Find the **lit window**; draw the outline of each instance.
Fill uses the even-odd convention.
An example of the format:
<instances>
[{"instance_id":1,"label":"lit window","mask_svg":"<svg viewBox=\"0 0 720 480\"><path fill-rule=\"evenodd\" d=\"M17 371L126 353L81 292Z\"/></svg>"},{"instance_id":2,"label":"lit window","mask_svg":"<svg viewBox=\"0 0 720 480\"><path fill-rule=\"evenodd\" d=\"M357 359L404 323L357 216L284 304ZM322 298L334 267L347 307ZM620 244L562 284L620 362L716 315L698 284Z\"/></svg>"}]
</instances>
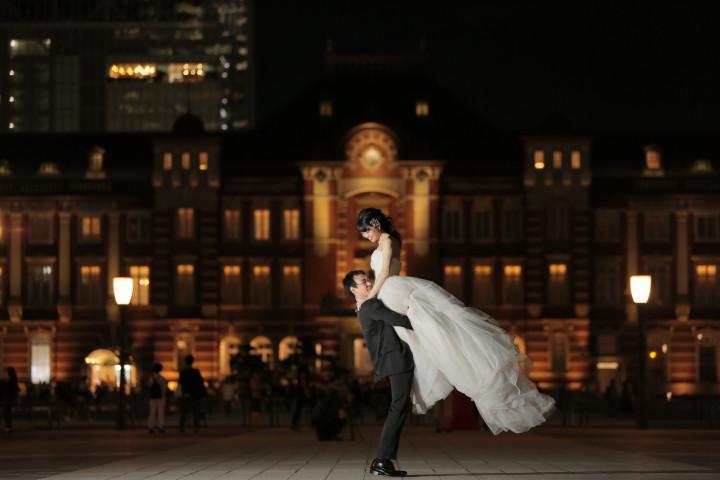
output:
<instances>
[{"instance_id":1,"label":"lit window","mask_svg":"<svg viewBox=\"0 0 720 480\"><path fill-rule=\"evenodd\" d=\"M108 67L108 78L115 80L121 79L125 80L129 80L133 79L138 80L144 80L148 78L153 78L157 76L157 68L155 64L131 64L127 63L125 64L113 64Z\"/></svg>"},{"instance_id":2,"label":"lit window","mask_svg":"<svg viewBox=\"0 0 720 480\"><path fill-rule=\"evenodd\" d=\"M172 170L173 166L173 156L171 152L165 152L163 156L163 166L164 170Z\"/></svg>"},{"instance_id":3,"label":"lit window","mask_svg":"<svg viewBox=\"0 0 720 480\"><path fill-rule=\"evenodd\" d=\"M133 281L133 292L131 300L132 305L150 305L150 267L147 265L132 265L129 269L129 274Z\"/></svg>"},{"instance_id":4,"label":"lit window","mask_svg":"<svg viewBox=\"0 0 720 480\"><path fill-rule=\"evenodd\" d=\"M698 264L696 267L695 303L703 306L712 306L717 304L720 299L720 292L718 288L717 273L717 264Z\"/></svg>"},{"instance_id":5,"label":"lit window","mask_svg":"<svg viewBox=\"0 0 720 480\"><path fill-rule=\"evenodd\" d=\"M209 156L207 152L200 152L199 157L199 162L198 166L199 170L204 171L208 170L209 160Z\"/></svg>"},{"instance_id":6,"label":"lit window","mask_svg":"<svg viewBox=\"0 0 720 480\"><path fill-rule=\"evenodd\" d=\"M567 304L568 300L567 264L559 263L557 264L549 264L548 303L552 305L563 305Z\"/></svg>"},{"instance_id":7,"label":"lit window","mask_svg":"<svg viewBox=\"0 0 720 480\"><path fill-rule=\"evenodd\" d=\"M31 369L30 373L31 379L31 383L36 384L49 384L51 379L51 337L49 333L42 332L32 334L31 339L31 353L30 351Z\"/></svg>"},{"instance_id":8,"label":"lit window","mask_svg":"<svg viewBox=\"0 0 720 480\"><path fill-rule=\"evenodd\" d=\"M84 265L80 267L80 283L78 286L78 303L85 305L95 305L102 304L104 297L100 279L100 266L94 265Z\"/></svg>"},{"instance_id":9,"label":"lit window","mask_svg":"<svg viewBox=\"0 0 720 480\"><path fill-rule=\"evenodd\" d=\"M38 175L43 176L56 176L60 175L60 171L57 165L53 162L42 162L38 170Z\"/></svg>"},{"instance_id":10,"label":"lit window","mask_svg":"<svg viewBox=\"0 0 720 480\"><path fill-rule=\"evenodd\" d=\"M461 299L464 297L463 292L462 271L462 267L459 265L444 265L444 285L446 290L457 298Z\"/></svg>"},{"instance_id":11,"label":"lit window","mask_svg":"<svg viewBox=\"0 0 720 480\"><path fill-rule=\"evenodd\" d=\"M194 209L190 208L179 208L178 211L178 216L177 237L180 239L191 239L195 237L194 233L195 228L194 219Z\"/></svg>"},{"instance_id":12,"label":"lit window","mask_svg":"<svg viewBox=\"0 0 720 480\"><path fill-rule=\"evenodd\" d=\"M253 211L254 219L254 240L269 240L270 236L270 209L257 209Z\"/></svg>"},{"instance_id":13,"label":"lit window","mask_svg":"<svg viewBox=\"0 0 720 480\"><path fill-rule=\"evenodd\" d=\"M493 304L495 303L494 294L494 284L492 276L493 269L491 265L474 265L473 290L473 303L481 307L484 305Z\"/></svg>"},{"instance_id":14,"label":"lit window","mask_svg":"<svg viewBox=\"0 0 720 480\"><path fill-rule=\"evenodd\" d=\"M81 220L81 240L86 242L91 241L99 241L101 234L101 218L98 216L82 216L80 220Z\"/></svg>"},{"instance_id":15,"label":"lit window","mask_svg":"<svg viewBox=\"0 0 720 480\"><path fill-rule=\"evenodd\" d=\"M691 173L713 173L713 167L711 161L707 159L698 159L693 162L691 169Z\"/></svg>"},{"instance_id":16,"label":"lit window","mask_svg":"<svg viewBox=\"0 0 720 480\"><path fill-rule=\"evenodd\" d=\"M416 115L419 117L424 117L429 115L429 105L427 101L423 100L420 100L416 102Z\"/></svg>"},{"instance_id":17,"label":"lit window","mask_svg":"<svg viewBox=\"0 0 720 480\"><path fill-rule=\"evenodd\" d=\"M300 213L298 209L287 209L283 211L284 221L284 236L285 240L298 240L300 237Z\"/></svg>"},{"instance_id":18,"label":"lit window","mask_svg":"<svg viewBox=\"0 0 720 480\"><path fill-rule=\"evenodd\" d=\"M659 170L661 167L661 161L660 152L654 148L650 147L646 149L646 168L649 170Z\"/></svg>"},{"instance_id":19,"label":"lit window","mask_svg":"<svg viewBox=\"0 0 720 480\"><path fill-rule=\"evenodd\" d=\"M53 267L50 265L36 264L29 264L29 280L28 303L37 306L49 306L53 304Z\"/></svg>"},{"instance_id":20,"label":"lit window","mask_svg":"<svg viewBox=\"0 0 720 480\"><path fill-rule=\"evenodd\" d=\"M521 304L523 301L522 276L522 265L509 264L504 266L503 291L503 303L508 304Z\"/></svg>"},{"instance_id":21,"label":"lit window","mask_svg":"<svg viewBox=\"0 0 720 480\"><path fill-rule=\"evenodd\" d=\"M192 264L191 264L179 264L177 267L176 304L187 305L195 303L194 267Z\"/></svg>"},{"instance_id":22,"label":"lit window","mask_svg":"<svg viewBox=\"0 0 720 480\"><path fill-rule=\"evenodd\" d=\"M319 111L320 115L324 117L328 117L332 116L333 112L333 105L332 101L328 100L323 100L322 102L321 100L319 107Z\"/></svg>"},{"instance_id":23,"label":"lit window","mask_svg":"<svg viewBox=\"0 0 720 480\"><path fill-rule=\"evenodd\" d=\"M240 240L240 210L236 209L228 209L224 211L224 234L226 240L231 240L236 241Z\"/></svg>"},{"instance_id":24,"label":"lit window","mask_svg":"<svg viewBox=\"0 0 720 480\"><path fill-rule=\"evenodd\" d=\"M581 167L581 152L577 150L573 150L571 153L571 168L574 169L580 169Z\"/></svg>"},{"instance_id":25,"label":"lit window","mask_svg":"<svg viewBox=\"0 0 720 480\"><path fill-rule=\"evenodd\" d=\"M241 267L238 265L224 265L223 271L221 297L224 304L233 304L237 305L242 303L242 294Z\"/></svg>"},{"instance_id":26,"label":"lit window","mask_svg":"<svg viewBox=\"0 0 720 480\"><path fill-rule=\"evenodd\" d=\"M562 153L563 152L555 150L557 151L553 151L553 168L557 169L561 169L562 167Z\"/></svg>"},{"instance_id":27,"label":"lit window","mask_svg":"<svg viewBox=\"0 0 720 480\"><path fill-rule=\"evenodd\" d=\"M251 285L251 303L257 305L269 306L271 302L271 290L270 265L255 265L253 268L253 281Z\"/></svg>"},{"instance_id":28,"label":"lit window","mask_svg":"<svg viewBox=\"0 0 720 480\"><path fill-rule=\"evenodd\" d=\"M299 306L301 303L301 288L302 282L300 276L300 266L296 265L285 265L283 268L282 287L281 294L281 304L288 306Z\"/></svg>"},{"instance_id":29,"label":"lit window","mask_svg":"<svg viewBox=\"0 0 720 480\"><path fill-rule=\"evenodd\" d=\"M539 170L540 169L544 169L545 167L544 151L540 150L535 150L534 153L534 168Z\"/></svg>"},{"instance_id":30,"label":"lit window","mask_svg":"<svg viewBox=\"0 0 720 480\"><path fill-rule=\"evenodd\" d=\"M181 155L181 168L184 170L189 170L190 168L190 162L191 158L190 153L184 151Z\"/></svg>"}]
</instances>

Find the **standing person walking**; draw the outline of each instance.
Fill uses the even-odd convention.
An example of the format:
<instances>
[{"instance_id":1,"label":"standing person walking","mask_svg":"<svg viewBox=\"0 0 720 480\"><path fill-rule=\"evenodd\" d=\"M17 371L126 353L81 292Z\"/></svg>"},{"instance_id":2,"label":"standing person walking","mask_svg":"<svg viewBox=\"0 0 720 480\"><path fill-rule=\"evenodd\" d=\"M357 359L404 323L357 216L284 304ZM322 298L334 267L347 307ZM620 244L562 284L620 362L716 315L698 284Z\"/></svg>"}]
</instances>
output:
<instances>
[{"instance_id":1,"label":"standing person walking","mask_svg":"<svg viewBox=\"0 0 720 480\"><path fill-rule=\"evenodd\" d=\"M180 415L179 432L184 433L185 429L186 417L189 409L192 411L194 432L198 432L199 426L201 401L208 394L200 371L192 366L195 360L193 355L187 355L185 358L186 367L180 372L179 381L179 385L181 389L180 406Z\"/></svg>"},{"instance_id":2,"label":"standing person walking","mask_svg":"<svg viewBox=\"0 0 720 480\"><path fill-rule=\"evenodd\" d=\"M160 373L163 367L161 363L155 363L153 366L153 372L149 381L149 404L148 427L149 433L165 433L164 426L164 418L166 399L167 385L167 381Z\"/></svg>"},{"instance_id":3,"label":"standing person walking","mask_svg":"<svg viewBox=\"0 0 720 480\"><path fill-rule=\"evenodd\" d=\"M391 389L391 403L381 436L376 456L370 467L370 474L395 477L407 475L406 471L396 469L393 460L397 460L397 454L401 432L410 406L409 398L414 376L415 367L411 350L398 336L393 327L401 327L412 330L412 326L406 316L393 312L376 298L367 298L372 285L364 271L356 270L348 273L343 280L343 287L346 294L355 301L365 300L357 311L358 318L374 369L376 379L389 378Z\"/></svg>"}]
</instances>

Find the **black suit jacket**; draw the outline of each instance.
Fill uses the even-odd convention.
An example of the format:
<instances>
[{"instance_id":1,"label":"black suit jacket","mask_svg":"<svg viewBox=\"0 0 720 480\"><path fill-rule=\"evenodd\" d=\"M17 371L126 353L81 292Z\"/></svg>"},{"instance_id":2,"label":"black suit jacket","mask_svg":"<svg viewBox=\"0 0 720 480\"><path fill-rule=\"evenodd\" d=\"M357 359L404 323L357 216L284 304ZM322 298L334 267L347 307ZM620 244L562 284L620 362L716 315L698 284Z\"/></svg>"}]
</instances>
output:
<instances>
[{"instance_id":1,"label":"black suit jacket","mask_svg":"<svg viewBox=\"0 0 720 480\"><path fill-rule=\"evenodd\" d=\"M374 369L376 378L383 378L388 376L413 370L414 364L412 353L409 348L397 335L392 326L397 326L412 329L412 326L408 318L389 309L379 299L373 298L364 302L358 312L358 317Z\"/></svg>"}]
</instances>

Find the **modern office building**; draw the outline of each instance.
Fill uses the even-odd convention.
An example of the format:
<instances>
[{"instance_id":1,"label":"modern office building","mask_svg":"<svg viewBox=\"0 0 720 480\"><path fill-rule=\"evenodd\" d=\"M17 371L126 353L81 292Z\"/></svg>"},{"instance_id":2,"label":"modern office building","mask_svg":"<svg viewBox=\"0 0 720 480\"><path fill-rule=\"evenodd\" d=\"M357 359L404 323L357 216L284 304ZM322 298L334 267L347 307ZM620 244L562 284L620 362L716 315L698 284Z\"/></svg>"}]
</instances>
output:
<instances>
[{"instance_id":1,"label":"modern office building","mask_svg":"<svg viewBox=\"0 0 720 480\"><path fill-rule=\"evenodd\" d=\"M253 56L251 3L247 0L214 1L136 1L122 2L78 0L6 0L0 4L0 132L169 132L176 118L189 111L201 118L207 131L247 130L253 123Z\"/></svg>"},{"instance_id":2,"label":"modern office building","mask_svg":"<svg viewBox=\"0 0 720 480\"><path fill-rule=\"evenodd\" d=\"M0 139L0 282L0 364L14 366L24 382L72 381L87 373L93 382L112 378L121 343L141 373L158 360L173 380L185 354L193 352L206 379L221 380L230 373L230 358L246 346L274 369L303 343L317 353L319 373L339 366L361 377L370 375L370 364L352 306L342 293L340 281L348 270L368 267L373 247L353 228L358 210L373 205L392 215L403 238L403 273L436 281L465 302L494 316L535 363L531 378L546 390L603 390L611 381L647 384L650 394L718 394L720 219L720 181L716 164L720 156L715 139L700 135L576 133L568 129L526 133L500 131L487 124L423 74L421 57L329 55L327 77L253 132L208 134L197 115L181 115L172 134L3 135ZM639 311L628 295L628 276L639 273L653 275L650 303ZM131 305L120 311L112 296L112 278L131 275L136 285Z\"/></svg>"}]
</instances>

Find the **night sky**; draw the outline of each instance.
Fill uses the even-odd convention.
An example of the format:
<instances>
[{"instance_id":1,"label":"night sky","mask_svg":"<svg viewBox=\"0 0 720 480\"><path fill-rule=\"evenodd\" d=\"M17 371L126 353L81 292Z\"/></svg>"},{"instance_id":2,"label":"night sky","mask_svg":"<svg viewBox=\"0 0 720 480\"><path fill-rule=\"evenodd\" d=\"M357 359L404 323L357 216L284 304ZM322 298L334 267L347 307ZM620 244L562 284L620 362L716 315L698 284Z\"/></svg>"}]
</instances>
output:
<instances>
[{"instance_id":1,"label":"night sky","mask_svg":"<svg viewBox=\"0 0 720 480\"><path fill-rule=\"evenodd\" d=\"M312 0L258 0L255 9L257 120L261 121L309 86L321 73L328 36L332 38L334 53L419 52L421 36L425 38L431 74L489 122L508 129L531 130L559 121L581 131L720 131L720 2L690 1L633 1L419 0Z\"/></svg>"}]
</instances>

